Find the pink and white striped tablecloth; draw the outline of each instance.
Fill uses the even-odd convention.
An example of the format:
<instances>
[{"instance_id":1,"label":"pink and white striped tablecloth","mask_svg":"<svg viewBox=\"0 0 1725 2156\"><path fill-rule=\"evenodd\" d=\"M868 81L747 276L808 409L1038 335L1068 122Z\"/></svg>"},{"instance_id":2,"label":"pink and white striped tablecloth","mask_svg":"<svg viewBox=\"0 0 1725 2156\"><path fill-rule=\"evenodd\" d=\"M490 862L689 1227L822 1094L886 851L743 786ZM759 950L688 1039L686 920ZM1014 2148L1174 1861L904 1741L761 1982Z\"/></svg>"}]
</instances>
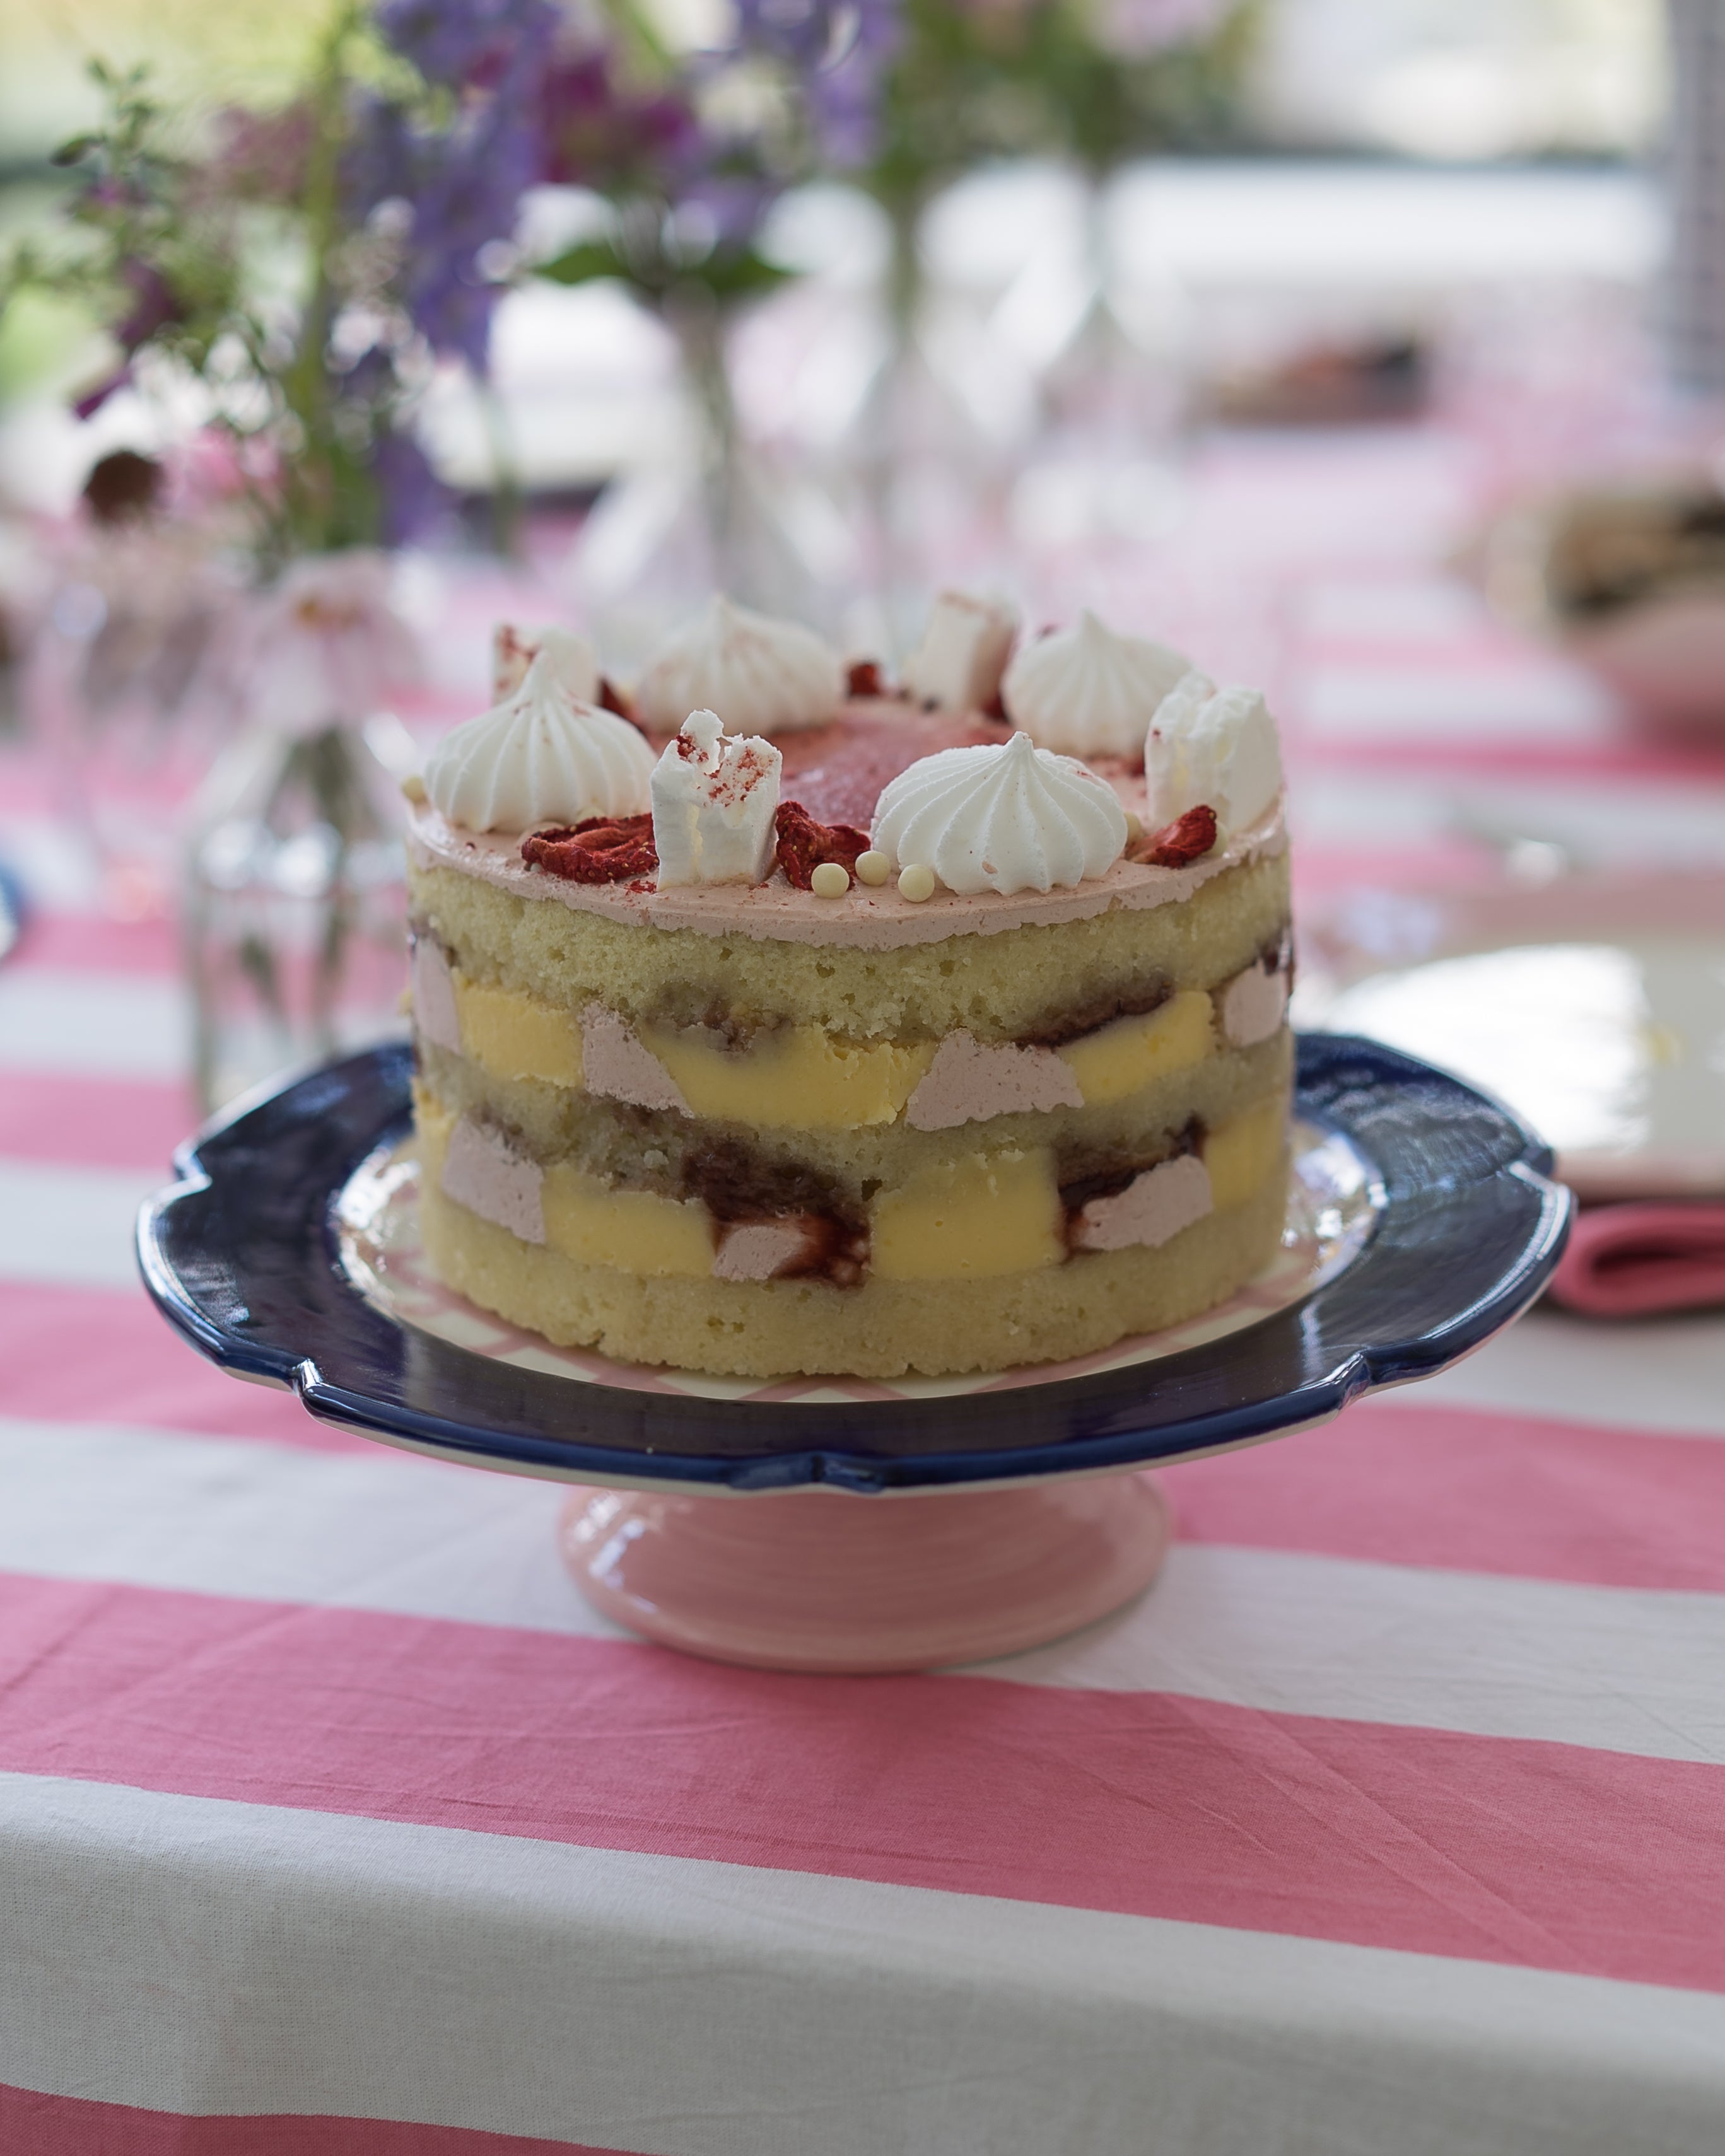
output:
<instances>
[{"instance_id":1,"label":"pink and white striped tablecloth","mask_svg":"<svg viewBox=\"0 0 1725 2156\"><path fill-rule=\"evenodd\" d=\"M531 2150L698 2156L1609 2156L1725 2147L1725 1321L1601 1330L1539 1312L1461 1369L1286 1443L1172 1471L1181 1540L1153 1594L1113 1623L1034 1655L924 1679L810 1680L706 1666L627 1639L587 1612L555 1557L556 1489L398 1455L314 1424L283 1397L224 1380L169 1335L133 1279L130 1222L184 1126L183 1024L168 932L81 913L24 763L0 777L0 846L33 872L44 909L0 984L0 2149L27 2156L520 2156ZM1433 670L1539 677L1485 744L1498 806L1521 788L1608 824L1632 792L1705 803L1695 771L1618 754L1582 684L1494 638L1425 570L1334 563L1299 592L1284 688L1301 752L1308 859L1334 877L1452 843L1424 810L1457 766ZM1376 709L1369 758L1341 752Z\"/></svg>"}]
</instances>

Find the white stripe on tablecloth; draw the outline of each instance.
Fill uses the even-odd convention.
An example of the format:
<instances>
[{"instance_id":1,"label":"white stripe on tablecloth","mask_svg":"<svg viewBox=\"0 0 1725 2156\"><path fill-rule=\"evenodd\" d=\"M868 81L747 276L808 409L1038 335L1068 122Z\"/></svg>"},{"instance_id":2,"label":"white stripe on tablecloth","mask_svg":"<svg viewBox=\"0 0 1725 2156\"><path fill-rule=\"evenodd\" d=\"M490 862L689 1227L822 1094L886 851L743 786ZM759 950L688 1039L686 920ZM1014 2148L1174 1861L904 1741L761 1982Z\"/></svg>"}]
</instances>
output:
<instances>
[{"instance_id":1,"label":"white stripe on tablecloth","mask_svg":"<svg viewBox=\"0 0 1725 2156\"><path fill-rule=\"evenodd\" d=\"M1586 1585L1399 1566L1292 1552L1178 1543L1151 1594L1118 1618L1069 1640L985 1666L979 1674L1072 1688L1169 1692L1274 1712L1568 1743L1662 1758L1725 1763L1725 1595Z\"/></svg>"},{"instance_id":2,"label":"white stripe on tablecloth","mask_svg":"<svg viewBox=\"0 0 1725 2156\"><path fill-rule=\"evenodd\" d=\"M136 1285L138 1277L132 1238L139 1205L165 1179L160 1173L49 1165L0 1157L0 1280L74 1287L117 1287Z\"/></svg>"},{"instance_id":3,"label":"white stripe on tablecloth","mask_svg":"<svg viewBox=\"0 0 1725 2156\"><path fill-rule=\"evenodd\" d=\"M1725 1438L1725 1318L1694 1316L1614 1326L1541 1306L1467 1359L1435 1377L1378 1396L1387 1404L1482 1409L1671 1435Z\"/></svg>"},{"instance_id":4,"label":"white stripe on tablecloth","mask_svg":"<svg viewBox=\"0 0 1725 2156\"><path fill-rule=\"evenodd\" d=\"M567 1634L621 1636L578 1594L557 1555L555 1529L564 1487L379 1450L355 1456L121 1426L59 1424L0 1417L0 1570L116 1582L143 1587L354 1608Z\"/></svg>"},{"instance_id":5,"label":"white stripe on tablecloth","mask_svg":"<svg viewBox=\"0 0 1725 2156\"><path fill-rule=\"evenodd\" d=\"M1725 1596L1505 1578L1256 1548L1177 1544L1153 1592L1121 1617L1051 1647L982 1666L978 1673L1006 1681L1110 1691L1164 1691L1275 1712L1568 1743L1660 1758L1725 1762ZM586 1604L561 1568L552 1532L562 1491L536 1483L388 1455L356 1458L159 1432L0 1421L0 1571L326 1605L570 1635L619 1636Z\"/></svg>"},{"instance_id":6,"label":"white stripe on tablecloth","mask_svg":"<svg viewBox=\"0 0 1725 2156\"><path fill-rule=\"evenodd\" d=\"M1307 666L1293 692L1312 737L1327 746L1429 740L1446 748L1497 746L1504 742L1540 742L1585 747L1615 739L1608 696L1589 676L1542 654L1516 654L1504 660L1467 660L1450 665L1337 664L1318 660Z\"/></svg>"},{"instance_id":7,"label":"white stripe on tablecloth","mask_svg":"<svg viewBox=\"0 0 1725 2156\"><path fill-rule=\"evenodd\" d=\"M188 1057L190 1033L182 988L173 978L15 966L0 971L0 1069L97 1078L173 1081L183 1077Z\"/></svg>"},{"instance_id":8,"label":"white stripe on tablecloth","mask_svg":"<svg viewBox=\"0 0 1725 2156\"><path fill-rule=\"evenodd\" d=\"M1725 1999L1701 1994L1180 1922L155 1793L112 1785L4 1775L8 1953L0 1958L0 2080L49 2092L187 2113L296 2112L401 2118L680 2156L1142 2156L1150 2147L1203 2148L1211 2156L1622 2156L1623 2149L1716 2156L1725 2108Z\"/></svg>"}]
</instances>

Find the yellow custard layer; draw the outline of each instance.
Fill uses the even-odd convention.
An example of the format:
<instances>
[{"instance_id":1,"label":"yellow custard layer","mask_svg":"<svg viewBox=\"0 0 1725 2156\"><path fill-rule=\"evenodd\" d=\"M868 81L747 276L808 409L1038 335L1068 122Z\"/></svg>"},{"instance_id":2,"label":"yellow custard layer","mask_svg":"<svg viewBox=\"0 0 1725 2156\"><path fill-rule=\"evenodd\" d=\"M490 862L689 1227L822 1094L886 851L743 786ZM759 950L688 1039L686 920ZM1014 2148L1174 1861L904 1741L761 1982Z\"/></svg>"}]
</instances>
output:
<instances>
[{"instance_id":1,"label":"yellow custard layer","mask_svg":"<svg viewBox=\"0 0 1725 2156\"><path fill-rule=\"evenodd\" d=\"M817 1027L788 1026L767 1031L741 1052L715 1046L691 1030L644 1027L639 1037L665 1068L695 1115L776 1128L857 1128L896 1121L934 1058L933 1044L877 1045L836 1040Z\"/></svg>"},{"instance_id":2,"label":"yellow custard layer","mask_svg":"<svg viewBox=\"0 0 1725 2156\"><path fill-rule=\"evenodd\" d=\"M1054 1152L1043 1147L972 1151L879 1195L870 1213L869 1274L882 1280L941 1281L1019 1275L1058 1265L1068 1260ZM543 1168L541 1195L547 1245L572 1260L652 1277L711 1276L716 1243L716 1224L700 1202L610 1186L563 1162ZM1217 1213L1248 1202L1284 1167L1287 1128L1286 1103L1279 1095L1255 1106L1208 1136L1201 1148ZM424 1178L437 1187L456 1116L420 1088L415 1096Z\"/></svg>"},{"instance_id":3,"label":"yellow custard layer","mask_svg":"<svg viewBox=\"0 0 1725 2156\"><path fill-rule=\"evenodd\" d=\"M894 1122L848 1128L782 1128L690 1118L670 1109L651 1112L589 1092L531 1080L511 1081L489 1074L468 1056L421 1040L419 1055L423 1086L439 1106L518 1135L522 1149L540 1162L567 1162L608 1183L680 1198L680 1165L691 1147L709 1140L745 1145L768 1173L814 1175L859 1214L878 1194L985 1145L990 1149L1053 1147L1069 1173L1132 1158L1151 1158L1178 1143L1190 1122L1216 1131L1271 1094L1287 1097L1293 1062L1291 1034L1286 1029L1249 1050L1225 1048L1109 1106L1025 1110L960 1126L924 1130L911 1122L908 1111Z\"/></svg>"},{"instance_id":4,"label":"yellow custard layer","mask_svg":"<svg viewBox=\"0 0 1725 2156\"><path fill-rule=\"evenodd\" d=\"M973 1152L953 1163L931 1169L900 1188L885 1193L875 1201L871 1217L870 1270L880 1278L932 1281L985 1277L1020 1272L1058 1263L1066 1255L1053 1153L1048 1147Z\"/></svg>"},{"instance_id":5,"label":"yellow custard layer","mask_svg":"<svg viewBox=\"0 0 1725 2156\"><path fill-rule=\"evenodd\" d=\"M782 1129L856 1129L896 1122L935 1058L934 1043L871 1043L837 1039L819 1027L793 1024L762 1029L746 1048L717 1045L700 1029L643 1025L637 1036L667 1072L694 1115ZM1074 1075L1086 1107L1106 1105L1131 1096L1156 1080L1200 1062L1219 1045L1213 998L1203 989L1182 989L1150 1014L1120 1019L1054 1051ZM451 976L463 1052L492 1076L582 1090L584 1078L581 1029L576 1017L516 989L474 981L454 968Z\"/></svg>"},{"instance_id":6,"label":"yellow custard layer","mask_svg":"<svg viewBox=\"0 0 1725 2156\"><path fill-rule=\"evenodd\" d=\"M421 1220L427 1252L442 1279L477 1303L562 1345L593 1348L624 1360L757 1378L815 1372L869 1378L984 1371L1088 1354L1132 1335L1153 1332L1214 1306L1272 1261L1279 1246L1284 1217L1283 1186L1273 1178L1250 1200L1198 1220L1165 1246L1082 1255L1065 1265L1010 1274L949 1279L934 1293L926 1281L868 1276L852 1288L803 1277L756 1283L629 1273L613 1265L583 1265L552 1249L527 1244L442 1196L433 1183L421 1190Z\"/></svg>"},{"instance_id":7,"label":"yellow custard layer","mask_svg":"<svg viewBox=\"0 0 1725 2156\"><path fill-rule=\"evenodd\" d=\"M580 1263L613 1265L646 1276L707 1276L711 1271L714 1252L713 1223L699 1201L683 1200L608 1184L565 1162L543 1168L540 1197L547 1246ZM457 1116L419 1086L415 1089L415 1118L424 1176L429 1183L438 1183Z\"/></svg>"},{"instance_id":8,"label":"yellow custard layer","mask_svg":"<svg viewBox=\"0 0 1725 2156\"><path fill-rule=\"evenodd\" d=\"M1055 1051L1073 1072L1086 1106L1101 1106L1130 1096L1158 1078L1194 1065L1210 1054L1217 1045L1212 998L1202 989L1178 990L1170 999L1147 1014L1122 1018Z\"/></svg>"},{"instance_id":9,"label":"yellow custard layer","mask_svg":"<svg viewBox=\"0 0 1725 2156\"><path fill-rule=\"evenodd\" d=\"M507 1080L534 1080L578 1090L584 1081L581 1033L572 1015L516 989L470 980L458 969L452 969L451 978L464 1053L491 1075Z\"/></svg>"},{"instance_id":10,"label":"yellow custard layer","mask_svg":"<svg viewBox=\"0 0 1725 2156\"><path fill-rule=\"evenodd\" d=\"M1213 1205L1219 1212L1248 1199L1282 1163L1288 1142L1288 1111L1286 1101L1278 1096L1255 1106L1205 1137L1199 1151L1209 1177Z\"/></svg>"},{"instance_id":11,"label":"yellow custard layer","mask_svg":"<svg viewBox=\"0 0 1725 2156\"><path fill-rule=\"evenodd\" d=\"M581 1262L617 1265L647 1276L710 1275L714 1250L711 1218L699 1201L679 1201L648 1192L611 1188L563 1163L546 1169L542 1198L547 1245Z\"/></svg>"}]
</instances>

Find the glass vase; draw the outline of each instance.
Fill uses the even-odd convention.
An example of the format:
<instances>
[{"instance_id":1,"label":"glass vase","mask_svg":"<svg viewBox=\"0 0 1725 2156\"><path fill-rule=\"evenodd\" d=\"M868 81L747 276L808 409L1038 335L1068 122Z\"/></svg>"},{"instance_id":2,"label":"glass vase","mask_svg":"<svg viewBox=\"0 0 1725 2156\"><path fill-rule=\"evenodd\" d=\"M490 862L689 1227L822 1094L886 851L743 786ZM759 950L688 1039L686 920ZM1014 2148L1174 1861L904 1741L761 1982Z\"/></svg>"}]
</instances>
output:
<instances>
[{"instance_id":1,"label":"glass vase","mask_svg":"<svg viewBox=\"0 0 1725 2156\"><path fill-rule=\"evenodd\" d=\"M398 1030L406 962L406 912L398 776L407 737L393 718L329 724L304 735L261 726L245 729L217 762L193 808L185 856L182 932L193 1010L196 1085L208 1112L280 1072L362 1047Z\"/></svg>"},{"instance_id":2,"label":"glass vase","mask_svg":"<svg viewBox=\"0 0 1725 2156\"><path fill-rule=\"evenodd\" d=\"M49 749L63 815L91 855L106 911L123 919L167 915L172 905L178 821L217 752L224 638L238 599L234 583L197 536L152 526L86 534L63 564L32 650L28 699L36 731Z\"/></svg>"},{"instance_id":3,"label":"glass vase","mask_svg":"<svg viewBox=\"0 0 1725 2156\"><path fill-rule=\"evenodd\" d=\"M570 563L575 596L610 657L625 671L646 663L670 630L717 591L753 609L834 632L854 583L840 513L809 470L768 451L740 413L731 367L735 310L697 285L665 295L654 309L675 351L675 416L655 450L614 478L585 524Z\"/></svg>"}]
</instances>

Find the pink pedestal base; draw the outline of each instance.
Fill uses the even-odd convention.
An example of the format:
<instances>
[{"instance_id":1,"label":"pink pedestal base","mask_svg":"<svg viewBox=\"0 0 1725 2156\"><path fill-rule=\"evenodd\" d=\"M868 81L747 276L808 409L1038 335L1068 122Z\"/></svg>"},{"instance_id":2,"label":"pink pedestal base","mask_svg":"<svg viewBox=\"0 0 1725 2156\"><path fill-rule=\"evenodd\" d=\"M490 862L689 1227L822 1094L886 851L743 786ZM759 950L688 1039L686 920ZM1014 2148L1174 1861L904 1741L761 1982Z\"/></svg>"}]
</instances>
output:
<instances>
[{"instance_id":1,"label":"pink pedestal base","mask_svg":"<svg viewBox=\"0 0 1725 2156\"><path fill-rule=\"evenodd\" d=\"M1161 1567L1172 1532L1167 1503L1150 1476L1136 1473L1076 1481L869 1497L821 1488L749 1496L697 1496L629 1490L577 1488L562 1515L562 1553L588 1599L603 1615L660 1642L711 1659L760 1667L815 1672L899 1672L988 1658L1038 1645L1102 1617L1142 1592Z\"/></svg>"}]
</instances>

